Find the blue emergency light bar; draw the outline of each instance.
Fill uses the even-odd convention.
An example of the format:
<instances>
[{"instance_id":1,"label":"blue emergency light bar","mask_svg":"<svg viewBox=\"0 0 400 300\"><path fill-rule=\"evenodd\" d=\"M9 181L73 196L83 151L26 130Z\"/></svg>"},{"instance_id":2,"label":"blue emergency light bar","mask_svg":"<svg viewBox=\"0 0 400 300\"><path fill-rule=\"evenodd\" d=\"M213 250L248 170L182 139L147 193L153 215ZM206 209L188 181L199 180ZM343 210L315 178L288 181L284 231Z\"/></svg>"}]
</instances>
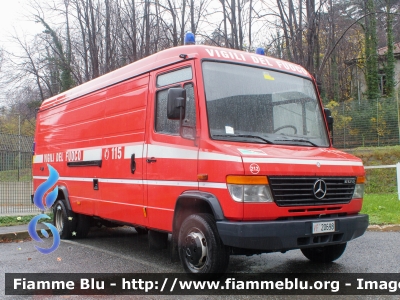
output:
<instances>
[{"instance_id":1,"label":"blue emergency light bar","mask_svg":"<svg viewBox=\"0 0 400 300\"><path fill-rule=\"evenodd\" d=\"M264 48L259 47L259 48L256 49L255 53L261 55L265 55L265 53Z\"/></svg>"},{"instance_id":2,"label":"blue emergency light bar","mask_svg":"<svg viewBox=\"0 0 400 300\"><path fill-rule=\"evenodd\" d=\"M193 33L192 32L188 32L185 34L184 41L184 45L195 45L195 37Z\"/></svg>"}]
</instances>

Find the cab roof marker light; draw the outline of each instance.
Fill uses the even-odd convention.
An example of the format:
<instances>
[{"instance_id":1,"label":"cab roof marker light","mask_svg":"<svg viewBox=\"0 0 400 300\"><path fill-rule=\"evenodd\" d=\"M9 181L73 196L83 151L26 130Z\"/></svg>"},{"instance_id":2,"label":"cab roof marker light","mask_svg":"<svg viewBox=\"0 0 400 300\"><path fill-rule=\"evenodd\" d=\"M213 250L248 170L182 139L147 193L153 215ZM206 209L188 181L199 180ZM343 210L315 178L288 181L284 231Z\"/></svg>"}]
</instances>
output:
<instances>
[{"instance_id":1,"label":"cab roof marker light","mask_svg":"<svg viewBox=\"0 0 400 300\"><path fill-rule=\"evenodd\" d=\"M255 52L257 54L261 55L265 55L265 53L264 48L258 47Z\"/></svg>"},{"instance_id":2,"label":"cab roof marker light","mask_svg":"<svg viewBox=\"0 0 400 300\"><path fill-rule=\"evenodd\" d=\"M189 31L185 34L184 41L184 45L195 45L195 37L193 33Z\"/></svg>"},{"instance_id":3,"label":"cab roof marker light","mask_svg":"<svg viewBox=\"0 0 400 300\"><path fill-rule=\"evenodd\" d=\"M228 184L235 184L254 185L269 185L268 180L266 176L240 176L228 175L226 180Z\"/></svg>"}]
</instances>

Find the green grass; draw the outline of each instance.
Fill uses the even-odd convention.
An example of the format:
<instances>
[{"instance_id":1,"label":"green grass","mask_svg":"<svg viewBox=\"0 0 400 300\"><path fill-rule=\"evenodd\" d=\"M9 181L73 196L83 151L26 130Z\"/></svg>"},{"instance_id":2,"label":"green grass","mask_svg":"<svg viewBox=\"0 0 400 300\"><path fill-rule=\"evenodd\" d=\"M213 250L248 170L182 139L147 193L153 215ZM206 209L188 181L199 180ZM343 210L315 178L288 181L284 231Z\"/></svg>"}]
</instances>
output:
<instances>
[{"instance_id":1,"label":"green grass","mask_svg":"<svg viewBox=\"0 0 400 300\"><path fill-rule=\"evenodd\" d=\"M393 224L400 224L400 202L397 195L396 168L388 168L386 169L370 169L366 170L366 180L365 193L362 212L369 215L370 224L382 225ZM384 147L362 147L354 149L350 149L346 151L362 159L364 166L389 165L394 165L398 162L400 162L400 146L388 146Z\"/></svg>"},{"instance_id":2,"label":"green grass","mask_svg":"<svg viewBox=\"0 0 400 300\"><path fill-rule=\"evenodd\" d=\"M363 207L361 213L369 214L369 220L370 224L379 225L400 224L400 202L398 198L397 194L366 194L364 197Z\"/></svg>"},{"instance_id":3,"label":"green grass","mask_svg":"<svg viewBox=\"0 0 400 300\"><path fill-rule=\"evenodd\" d=\"M346 151L362 159L364 166L393 165L400 161L400 146L388 146L384 147L363 147L352 149L347 149ZM366 169L366 185L365 190L366 194L389 194L397 192L396 173L396 168L387 168L383 169Z\"/></svg>"},{"instance_id":4,"label":"green grass","mask_svg":"<svg viewBox=\"0 0 400 300\"><path fill-rule=\"evenodd\" d=\"M396 168L384 168L380 169L366 169L366 177L365 194L388 194L397 193L396 170Z\"/></svg>"},{"instance_id":5,"label":"green grass","mask_svg":"<svg viewBox=\"0 0 400 300\"><path fill-rule=\"evenodd\" d=\"M21 225L28 224L32 219L35 215L25 215L23 216L6 216L0 217L0 227L9 226ZM41 219L38 221L43 222L52 222L53 215L50 213L46 215L48 215L51 219Z\"/></svg>"},{"instance_id":6,"label":"green grass","mask_svg":"<svg viewBox=\"0 0 400 300\"><path fill-rule=\"evenodd\" d=\"M378 160L383 163L388 164L399 161L400 157L400 144L395 146L372 147L361 147L350 149L343 150L352 154L364 160L368 160L370 159L374 160Z\"/></svg>"}]
</instances>

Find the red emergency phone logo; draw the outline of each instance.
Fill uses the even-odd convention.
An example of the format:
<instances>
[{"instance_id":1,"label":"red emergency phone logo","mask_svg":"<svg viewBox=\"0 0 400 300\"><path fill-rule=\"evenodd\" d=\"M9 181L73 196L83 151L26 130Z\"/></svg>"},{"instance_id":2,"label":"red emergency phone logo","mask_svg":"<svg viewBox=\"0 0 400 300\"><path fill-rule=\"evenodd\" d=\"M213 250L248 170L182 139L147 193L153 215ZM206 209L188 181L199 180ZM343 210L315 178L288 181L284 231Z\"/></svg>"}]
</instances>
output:
<instances>
[{"instance_id":1,"label":"red emergency phone logo","mask_svg":"<svg viewBox=\"0 0 400 300\"><path fill-rule=\"evenodd\" d=\"M253 174L258 174L260 171L260 167L258 166L259 165L254 163L250 165L250 172Z\"/></svg>"}]
</instances>

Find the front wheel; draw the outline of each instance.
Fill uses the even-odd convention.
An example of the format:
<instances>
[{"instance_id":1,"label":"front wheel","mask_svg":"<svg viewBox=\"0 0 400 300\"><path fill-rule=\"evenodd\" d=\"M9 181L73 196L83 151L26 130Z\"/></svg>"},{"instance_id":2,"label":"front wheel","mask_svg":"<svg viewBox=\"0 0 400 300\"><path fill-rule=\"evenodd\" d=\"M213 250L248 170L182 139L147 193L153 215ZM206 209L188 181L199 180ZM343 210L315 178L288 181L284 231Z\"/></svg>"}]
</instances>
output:
<instances>
[{"instance_id":1,"label":"front wheel","mask_svg":"<svg viewBox=\"0 0 400 300\"><path fill-rule=\"evenodd\" d=\"M302 252L305 257L312 261L323 263L328 263L336 260L337 259L344 253L347 243L342 243L344 244L339 244L326 246L322 247L308 248L301 249Z\"/></svg>"},{"instance_id":2,"label":"front wheel","mask_svg":"<svg viewBox=\"0 0 400 300\"><path fill-rule=\"evenodd\" d=\"M69 239L73 237L73 233L76 229L77 225L77 219L75 214L67 208L63 200L57 200L53 207L53 214L54 224L58 231L61 239Z\"/></svg>"},{"instance_id":3,"label":"front wheel","mask_svg":"<svg viewBox=\"0 0 400 300\"><path fill-rule=\"evenodd\" d=\"M187 273L197 275L217 273L223 273L226 271L229 261L229 251L228 247L224 246L219 236L213 216L209 214L193 214L186 218L181 227L179 232L178 245L178 250L180 259L184 268Z\"/></svg>"}]
</instances>

